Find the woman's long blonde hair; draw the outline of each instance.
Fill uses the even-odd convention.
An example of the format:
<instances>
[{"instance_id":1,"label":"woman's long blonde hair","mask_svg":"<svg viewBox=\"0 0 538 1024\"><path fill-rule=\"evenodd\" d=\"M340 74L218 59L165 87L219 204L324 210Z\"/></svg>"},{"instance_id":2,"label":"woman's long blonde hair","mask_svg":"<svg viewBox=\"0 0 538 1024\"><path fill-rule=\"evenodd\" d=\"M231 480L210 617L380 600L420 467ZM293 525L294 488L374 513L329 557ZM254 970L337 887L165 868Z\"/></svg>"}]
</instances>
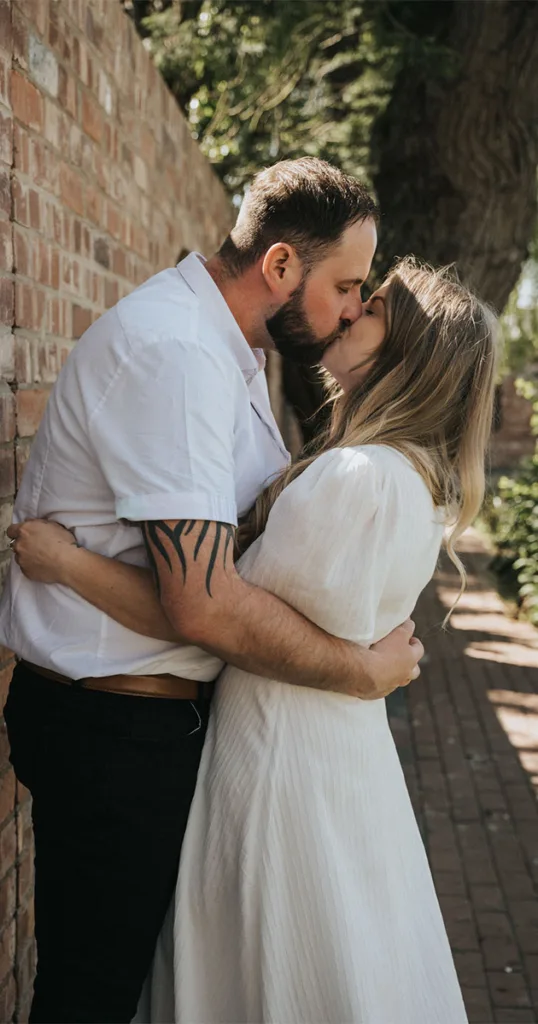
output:
<instances>
[{"instance_id":1,"label":"woman's long blonde hair","mask_svg":"<svg viewBox=\"0 0 538 1024\"><path fill-rule=\"evenodd\" d=\"M237 548L240 553L263 532L271 508L281 491L310 465L314 459L329 449L374 444L390 446L408 457L423 478L437 507L445 510L450 527L445 541L448 554L460 573L463 592L466 574L453 546L481 509L485 487L485 456L491 429L499 345L497 318L491 310L456 279L450 268L436 270L408 257L398 262L387 278L386 309L386 334L374 365L364 381L345 394L333 385L331 423L316 444L314 452L292 464L264 490L237 530Z\"/></svg>"}]
</instances>

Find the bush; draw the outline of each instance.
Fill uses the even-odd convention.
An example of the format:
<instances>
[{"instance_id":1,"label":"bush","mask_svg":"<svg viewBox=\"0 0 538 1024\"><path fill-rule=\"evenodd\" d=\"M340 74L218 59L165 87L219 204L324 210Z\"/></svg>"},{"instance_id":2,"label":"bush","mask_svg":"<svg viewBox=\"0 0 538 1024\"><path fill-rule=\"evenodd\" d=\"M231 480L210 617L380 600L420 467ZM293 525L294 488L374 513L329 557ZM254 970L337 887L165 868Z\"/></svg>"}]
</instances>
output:
<instances>
[{"instance_id":1,"label":"bush","mask_svg":"<svg viewBox=\"0 0 538 1024\"><path fill-rule=\"evenodd\" d=\"M538 625L538 448L535 455L523 461L514 476L500 478L496 491L489 505L487 516L489 526L505 567L511 565L516 575L521 606L531 621Z\"/></svg>"}]
</instances>

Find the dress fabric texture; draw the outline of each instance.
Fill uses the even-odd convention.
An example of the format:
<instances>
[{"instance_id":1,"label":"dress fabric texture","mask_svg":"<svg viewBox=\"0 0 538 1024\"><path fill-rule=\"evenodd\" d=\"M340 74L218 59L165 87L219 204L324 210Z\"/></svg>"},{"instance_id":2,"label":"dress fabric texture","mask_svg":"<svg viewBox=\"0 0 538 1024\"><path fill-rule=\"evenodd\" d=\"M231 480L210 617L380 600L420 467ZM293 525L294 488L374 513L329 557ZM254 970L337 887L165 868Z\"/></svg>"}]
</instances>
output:
<instances>
[{"instance_id":1,"label":"dress fabric texture","mask_svg":"<svg viewBox=\"0 0 538 1024\"><path fill-rule=\"evenodd\" d=\"M227 667L219 680L183 849L176 896L161 935L137 1020L191 1024L463 1024L467 1019L428 863L388 724L384 700L362 701L335 693L282 684ZM265 531L243 557L239 567L244 578L277 594L326 630L366 646L378 640L410 615L437 562L443 527L422 479L403 455L380 445L327 451L285 489L273 507Z\"/></svg>"}]
</instances>

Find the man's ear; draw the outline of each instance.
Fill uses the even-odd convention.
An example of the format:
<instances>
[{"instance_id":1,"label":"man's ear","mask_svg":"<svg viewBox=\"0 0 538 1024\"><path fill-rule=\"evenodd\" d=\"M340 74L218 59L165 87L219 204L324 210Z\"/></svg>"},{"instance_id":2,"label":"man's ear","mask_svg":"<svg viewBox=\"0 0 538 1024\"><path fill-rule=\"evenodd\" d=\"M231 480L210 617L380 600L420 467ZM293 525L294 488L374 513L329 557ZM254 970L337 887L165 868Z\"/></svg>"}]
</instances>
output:
<instances>
[{"instance_id":1,"label":"man's ear","mask_svg":"<svg viewBox=\"0 0 538 1024\"><path fill-rule=\"evenodd\" d=\"M264 280L272 295L273 299L277 300L280 304L288 300L291 295L299 286L303 277L303 270L302 263L293 247L286 243L275 243L266 252L262 262L262 273Z\"/></svg>"}]
</instances>

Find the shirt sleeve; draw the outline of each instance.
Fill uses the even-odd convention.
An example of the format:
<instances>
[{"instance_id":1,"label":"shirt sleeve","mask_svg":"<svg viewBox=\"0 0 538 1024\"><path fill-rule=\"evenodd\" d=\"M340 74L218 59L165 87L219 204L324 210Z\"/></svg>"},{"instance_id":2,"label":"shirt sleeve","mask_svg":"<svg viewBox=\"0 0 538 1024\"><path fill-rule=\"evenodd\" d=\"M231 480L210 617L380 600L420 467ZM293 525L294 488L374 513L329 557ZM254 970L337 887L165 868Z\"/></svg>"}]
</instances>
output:
<instances>
[{"instance_id":1,"label":"shirt sleeve","mask_svg":"<svg viewBox=\"0 0 538 1024\"><path fill-rule=\"evenodd\" d=\"M253 581L278 595L323 629L337 636L367 645L372 642L380 602L386 582L391 557L390 538L387 534L383 482L379 477L379 468L362 452L356 449L334 449L320 456L284 490L271 511L256 562L257 578Z\"/></svg>"},{"instance_id":2,"label":"shirt sleeve","mask_svg":"<svg viewBox=\"0 0 538 1024\"><path fill-rule=\"evenodd\" d=\"M90 436L106 479L115 497L116 517L136 521L155 519L204 519L237 524L234 463L235 375L226 364L195 343L186 344L175 338L162 338L155 342L137 346L118 368L103 400L92 416L89 425Z\"/></svg>"}]
</instances>

